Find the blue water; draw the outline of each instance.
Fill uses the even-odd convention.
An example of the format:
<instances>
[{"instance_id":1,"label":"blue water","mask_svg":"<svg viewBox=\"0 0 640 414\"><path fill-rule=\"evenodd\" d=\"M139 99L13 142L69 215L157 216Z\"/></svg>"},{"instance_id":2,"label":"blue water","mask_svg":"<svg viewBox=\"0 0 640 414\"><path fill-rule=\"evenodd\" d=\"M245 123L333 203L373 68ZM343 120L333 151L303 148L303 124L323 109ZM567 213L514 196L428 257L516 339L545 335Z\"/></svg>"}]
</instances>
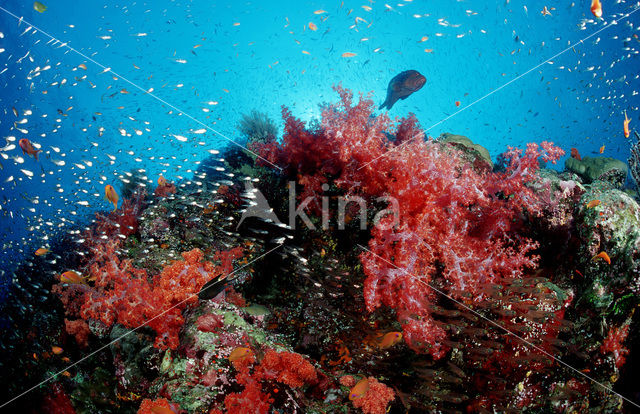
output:
<instances>
[{"instance_id":1,"label":"blue water","mask_svg":"<svg viewBox=\"0 0 640 414\"><path fill-rule=\"evenodd\" d=\"M631 142L622 135L623 110L629 114L632 128L639 125L638 34L640 12L624 17L638 6L637 2L606 2L604 20L595 21L587 1L561 2L544 17L542 2L431 1L373 2L221 1L85 2L49 1L45 13L35 11L31 2L4 1L0 13L0 49L1 137L15 137L15 148L4 152L0 171L2 255L5 282L20 257L31 257L35 249L46 245L55 234L86 224L95 212L109 208L102 195L105 183L120 187L120 178L131 169L143 168L151 184L161 172L170 180L188 180L209 149L219 149L228 144L225 138L240 139L236 125L242 114L258 108L280 122L280 106L285 105L305 121L319 116L318 104L338 99L331 86L339 83L352 90L371 94L377 105L384 100L388 81L401 70L416 69L428 78L424 88L390 110L390 116L404 116L413 111L432 137L448 132L465 135L488 148L493 158L510 146L523 146L526 142L552 140L568 151L573 146L586 156L605 146L605 155L626 160ZM22 155L16 140L26 137L43 147L39 162ZM203 127L190 116L220 133L193 134ZM21 133L13 123L25 118L29 121L17 126L29 132ZM356 53L354 57L341 57L344 52ZM316 32L309 29L310 21L317 26ZM34 74L35 68L51 68ZM32 171L33 178L20 170ZM62 167L52 161L65 161Z\"/></svg>"}]
</instances>

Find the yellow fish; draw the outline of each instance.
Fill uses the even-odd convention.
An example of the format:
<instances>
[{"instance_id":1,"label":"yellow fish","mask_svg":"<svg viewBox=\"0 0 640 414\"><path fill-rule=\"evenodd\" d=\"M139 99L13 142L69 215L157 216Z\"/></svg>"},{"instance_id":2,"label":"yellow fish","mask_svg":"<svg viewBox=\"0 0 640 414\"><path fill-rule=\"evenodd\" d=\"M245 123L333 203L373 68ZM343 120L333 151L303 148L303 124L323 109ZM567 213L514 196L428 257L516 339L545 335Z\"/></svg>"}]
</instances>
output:
<instances>
[{"instance_id":1,"label":"yellow fish","mask_svg":"<svg viewBox=\"0 0 640 414\"><path fill-rule=\"evenodd\" d=\"M585 206L588 208L592 208L598 206L600 204L600 200L596 200L598 199L594 200L592 200Z\"/></svg>"},{"instance_id":2,"label":"yellow fish","mask_svg":"<svg viewBox=\"0 0 640 414\"><path fill-rule=\"evenodd\" d=\"M626 111L624 112L625 118L625 119L623 122L623 131L625 138L629 138L630 133L629 126L630 120L627 115Z\"/></svg>"},{"instance_id":3,"label":"yellow fish","mask_svg":"<svg viewBox=\"0 0 640 414\"><path fill-rule=\"evenodd\" d=\"M36 250L34 254L37 256L41 256L45 255L50 251L46 248L40 248Z\"/></svg>"},{"instance_id":4,"label":"yellow fish","mask_svg":"<svg viewBox=\"0 0 640 414\"><path fill-rule=\"evenodd\" d=\"M47 10L47 6L46 6L42 3L38 1L35 1L33 4L33 8L40 13L42 13Z\"/></svg>"},{"instance_id":5,"label":"yellow fish","mask_svg":"<svg viewBox=\"0 0 640 414\"><path fill-rule=\"evenodd\" d=\"M114 204L114 210L112 211L116 211L119 198L118 195L112 185L106 185L105 188L105 198L110 202Z\"/></svg>"},{"instance_id":6,"label":"yellow fish","mask_svg":"<svg viewBox=\"0 0 640 414\"><path fill-rule=\"evenodd\" d=\"M252 350L250 348L246 347L236 347L231 353L227 359L231 362L239 361L244 359L248 357L252 354Z\"/></svg>"},{"instance_id":7,"label":"yellow fish","mask_svg":"<svg viewBox=\"0 0 640 414\"><path fill-rule=\"evenodd\" d=\"M71 270L66 272L62 273L59 278L61 283L74 284L86 284L86 282L84 278L76 272Z\"/></svg>"},{"instance_id":8,"label":"yellow fish","mask_svg":"<svg viewBox=\"0 0 640 414\"><path fill-rule=\"evenodd\" d=\"M369 382L368 378L363 378L350 390L349 397L350 400L354 400L360 398L368 392L369 388Z\"/></svg>"},{"instance_id":9,"label":"yellow fish","mask_svg":"<svg viewBox=\"0 0 640 414\"><path fill-rule=\"evenodd\" d=\"M400 332L388 332L388 333L384 335L380 343L379 342L379 347L382 349L386 349L391 347L402 341L402 333Z\"/></svg>"},{"instance_id":10,"label":"yellow fish","mask_svg":"<svg viewBox=\"0 0 640 414\"><path fill-rule=\"evenodd\" d=\"M599 259L603 259L607 264L611 264L611 260L609 256L606 252L602 251L593 257L592 260L595 261Z\"/></svg>"}]
</instances>

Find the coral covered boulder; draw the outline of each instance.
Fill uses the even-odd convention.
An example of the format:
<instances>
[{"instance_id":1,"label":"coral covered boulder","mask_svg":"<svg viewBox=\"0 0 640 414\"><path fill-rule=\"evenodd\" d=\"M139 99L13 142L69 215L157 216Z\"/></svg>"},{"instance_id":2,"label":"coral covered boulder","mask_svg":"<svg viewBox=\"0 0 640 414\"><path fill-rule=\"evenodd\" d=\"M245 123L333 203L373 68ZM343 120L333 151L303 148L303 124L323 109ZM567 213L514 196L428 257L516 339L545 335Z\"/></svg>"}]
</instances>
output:
<instances>
[{"instance_id":1,"label":"coral covered boulder","mask_svg":"<svg viewBox=\"0 0 640 414\"><path fill-rule=\"evenodd\" d=\"M459 149L462 153L462 157L469 162L478 171L491 171L493 168L493 164L488 150L484 147L478 144L473 143L470 139L465 136L448 133L442 133L438 139L439 142L446 143Z\"/></svg>"},{"instance_id":2,"label":"coral covered boulder","mask_svg":"<svg viewBox=\"0 0 640 414\"><path fill-rule=\"evenodd\" d=\"M585 277L593 284L592 289L593 293L592 302L599 307L607 307L618 297L632 292L636 294L640 291L640 207L633 198L621 191L601 183L592 185L582 197L578 214L580 221L577 227L579 235L583 242L579 262L585 270ZM607 254L610 263L598 256L603 252Z\"/></svg>"},{"instance_id":3,"label":"coral covered boulder","mask_svg":"<svg viewBox=\"0 0 640 414\"><path fill-rule=\"evenodd\" d=\"M610 182L618 187L622 187L626 179L628 171L627 165L623 162L617 159L608 157L592 157L584 156L581 160L572 157L565 160L565 168L580 175L587 182L591 182L597 180Z\"/></svg>"}]
</instances>

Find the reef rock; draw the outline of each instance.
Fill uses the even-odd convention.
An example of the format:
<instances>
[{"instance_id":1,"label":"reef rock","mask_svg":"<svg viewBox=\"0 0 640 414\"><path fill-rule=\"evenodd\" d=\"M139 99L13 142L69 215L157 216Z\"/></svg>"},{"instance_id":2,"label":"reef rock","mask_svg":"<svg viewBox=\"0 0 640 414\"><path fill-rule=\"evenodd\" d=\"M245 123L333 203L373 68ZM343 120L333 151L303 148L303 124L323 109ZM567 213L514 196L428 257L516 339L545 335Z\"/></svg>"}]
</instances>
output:
<instances>
[{"instance_id":1,"label":"reef rock","mask_svg":"<svg viewBox=\"0 0 640 414\"><path fill-rule=\"evenodd\" d=\"M614 158L606 157L591 157L585 156L580 160L573 158L568 158L565 162L565 168L568 170L578 174L588 183L596 180L609 182L619 188L622 187L627 177L628 169L627 165L622 161Z\"/></svg>"},{"instance_id":2,"label":"reef rock","mask_svg":"<svg viewBox=\"0 0 640 414\"><path fill-rule=\"evenodd\" d=\"M606 309L615 301L629 294L637 294L640 290L640 207L633 198L622 191L615 189L604 183L594 183L582 197L577 212L579 219L577 227L582 244L580 261L585 271L584 276L592 285L593 296L590 301L598 308ZM601 252L606 252L611 262L594 257Z\"/></svg>"},{"instance_id":3,"label":"reef rock","mask_svg":"<svg viewBox=\"0 0 640 414\"><path fill-rule=\"evenodd\" d=\"M493 169L493 164L488 150L484 147L478 144L474 144L468 137L449 133L442 133L437 141L449 144L462 151L463 158L471 163L474 168L479 172L490 171Z\"/></svg>"}]
</instances>

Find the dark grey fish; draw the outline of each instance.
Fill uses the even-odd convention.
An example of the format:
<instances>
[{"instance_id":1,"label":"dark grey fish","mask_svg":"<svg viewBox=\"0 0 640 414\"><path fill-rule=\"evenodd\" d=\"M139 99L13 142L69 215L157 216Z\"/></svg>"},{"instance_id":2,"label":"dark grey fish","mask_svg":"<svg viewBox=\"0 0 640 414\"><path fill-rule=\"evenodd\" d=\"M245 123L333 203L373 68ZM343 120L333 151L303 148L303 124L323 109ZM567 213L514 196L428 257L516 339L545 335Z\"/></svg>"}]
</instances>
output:
<instances>
[{"instance_id":1,"label":"dark grey fish","mask_svg":"<svg viewBox=\"0 0 640 414\"><path fill-rule=\"evenodd\" d=\"M394 77L389 83L387 91L386 100L380 105L379 110L380 110L386 107L390 110L397 101L399 99L404 100L413 93L419 90L426 82L426 78L417 71L413 70L408 70L402 72Z\"/></svg>"}]
</instances>

